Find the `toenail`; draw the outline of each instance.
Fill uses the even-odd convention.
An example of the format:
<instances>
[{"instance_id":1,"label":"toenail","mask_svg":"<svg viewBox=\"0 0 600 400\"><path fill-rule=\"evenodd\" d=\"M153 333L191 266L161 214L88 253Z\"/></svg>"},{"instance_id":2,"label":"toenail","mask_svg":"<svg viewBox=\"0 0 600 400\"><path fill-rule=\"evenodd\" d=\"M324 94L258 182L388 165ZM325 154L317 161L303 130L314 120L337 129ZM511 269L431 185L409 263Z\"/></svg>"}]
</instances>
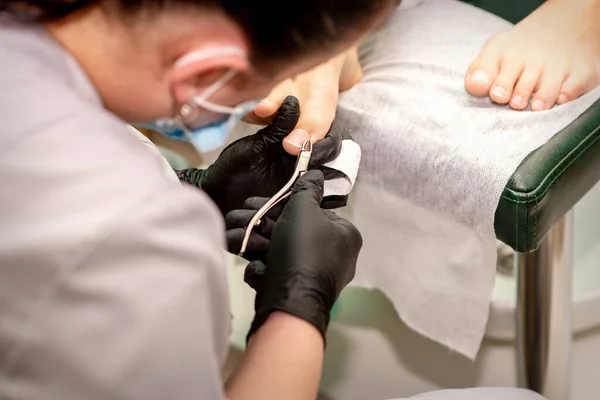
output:
<instances>
[{"instance_id":1,"label":"toenail","mask_svg":"<svg viewBox=\"0 0 600 400\"><path fill-rule=\"evenodd\" d=\"M537 99L538 100L534 100L532 104L532 109L537 110L543 110L545 107L544 101Z\"/></svg>"},{"instance_id":2,"label":"toenail","mask_svg":"<svg viewBox=\"0 0 600 400\"><path fill-rule=\"evenodd\" d=\"M517 94L512 97L512 101L515 105L520 106L524 105L523 104L523 98L522 96Z\"/></svg>"},{"instance_id":3,"label":"toenail","mask_svg":"<svg viewBox=\"0 0 600 400\"><path fill-rule=\"evenodd\" d=\"M487 83L491 82L490 76L486 71L482 70L476 70L470 74L469 80L475 82L483 82Z\"/></svg>"},{"instance_id":4,"label":"toenail","mask_svg":"<svg viewBox=\"0 0 600 400\"><path fill-rule=\"evenodd\" d=\"M560 94L558 97L557 102L560 104L566 103L568 100L567 96L564 94Z\"/></svg>"},{"instance_id":5,"label":"toenail","mask_svg":"<svg viewBox=\"0 0 600 400\"><path fill-rule=\"evenodd\" d=\"M505 98L507 94L507 90L504 87L500 86L496 86L491 90L491 94L499 98Z\"/></svg>"}]
</instances>

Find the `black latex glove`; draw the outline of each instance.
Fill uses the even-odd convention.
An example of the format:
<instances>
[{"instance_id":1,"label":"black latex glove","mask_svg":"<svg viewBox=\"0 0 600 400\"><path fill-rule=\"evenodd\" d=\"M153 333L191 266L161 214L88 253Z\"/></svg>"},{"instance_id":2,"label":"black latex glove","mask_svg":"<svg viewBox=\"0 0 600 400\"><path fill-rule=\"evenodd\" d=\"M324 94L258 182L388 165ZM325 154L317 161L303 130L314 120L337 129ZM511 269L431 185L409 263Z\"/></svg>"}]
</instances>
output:
<instances>
[{"instance_id":1,"label":"black latex glove","mask_svg":"<svg viewBox=\"0 0 600 400\"><path fill-rule=\"evenodd\" d=\"M180 180L194 185L203 189L219 207L224 216L231 210L240 208L247 198L258 196L271 197L292 177L297 157L290 155L283 149L282 140L292 132L300 116L300 108L298 100L292 96L288 96L282 104L272 124L260 130L255 134L237 140L224 149L214 164L204 171L193 168L177 171ZM343 136L332 129L325 138L314 144L309 169L319 168L338 157L341 151ZM345 198L331 197L331 202L322 204L326 208L333 208L345 205ZM341 172L327 168L322 169L328 180L344 176Z\"/></svg>"},{"instance_id":2,"label":"black latex glove","mask_svg":"<svg viewBox=\"0 0 600 400\"><path fill-rule=\"evenodd\" d=\"M226 228L227 248L230 253L235 254L239 254L246 230L246 228L255 214L269 199L265 197L253 197L244 202L241 209L233 210L226 215L225 220ZM284 200L269 210L266 215L261 218L261 223L252 230L243 258L250 261L260 260L265 262L271 235L274 229L277 220L283 210L284 205L287 202Z\"/></svg>"},{"instance_id":3,"label":"black latex glove","mask_svg":"<svg viewBox=\"0 0 600 400\"><path fill-rule=\"evenodd\" d=\"M351 223L335 214L320 207L323 195L324 178L321 171L310 171L299 179L288 202L284 205L276 223L268 218L253 233L248 249L259 256L246 267L245 281L257 291L255 306L256 313L248 337L258 329L273 311L283 311L301 318L314 325L324 336L329 322L330 311L341 291L354 277L357 259L362 243L362 236ZM241 239L239 230L244 228L255 211L243 210L230 213L226 219L228 226L228 239L231 245L240 247ZM274 209L272 213L277 214L280 210ZM262 202L258 198L256 206Z\"/></svg>"}]
</instances>

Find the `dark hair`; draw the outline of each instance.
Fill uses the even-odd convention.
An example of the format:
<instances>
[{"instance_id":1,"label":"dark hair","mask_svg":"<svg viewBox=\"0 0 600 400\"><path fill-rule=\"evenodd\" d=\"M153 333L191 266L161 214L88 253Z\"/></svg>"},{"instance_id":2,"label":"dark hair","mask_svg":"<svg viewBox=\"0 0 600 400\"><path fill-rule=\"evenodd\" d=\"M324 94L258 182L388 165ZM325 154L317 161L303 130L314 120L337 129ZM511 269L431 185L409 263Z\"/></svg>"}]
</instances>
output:
<instances>
[{"instance_id":1,"label":"dark hair","mask_svg":"<svg viewBox=\"0 0 600 400\"><path fill-rule=\"evenodd\" d=\"M133 15L139 11L158 11L172 7L216 7L222 10L240 25L245 32L252 46L252 57L254 62L272 61L291 58L300 54L328 46L355 29L363 29L383 12L398 3L398 0L296 0L292 1L280 0L0 0L0 12L7 12L18 17L23 17L40 22L53 22L94 4L111 1L123 12Z\"/></svg>"}]
</instances>

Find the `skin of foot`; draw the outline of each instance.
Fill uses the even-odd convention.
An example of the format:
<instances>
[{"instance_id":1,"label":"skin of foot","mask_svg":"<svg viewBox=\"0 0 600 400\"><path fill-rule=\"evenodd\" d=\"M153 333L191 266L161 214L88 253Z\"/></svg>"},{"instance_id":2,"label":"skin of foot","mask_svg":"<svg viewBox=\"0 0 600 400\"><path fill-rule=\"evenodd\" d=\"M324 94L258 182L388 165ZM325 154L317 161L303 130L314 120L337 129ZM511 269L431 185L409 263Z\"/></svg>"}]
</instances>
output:
<instances>
[{"instance_id":1,"label":"skin of foot","mask_svg":"<svg viewBox=\"0 0 600 400\"><path fill-rule=\"evenodd\" d=\"M588 92L600 84L600 0L549 0L510 30L491 37L468 69L465 78L465 87L468 92L476 96L488 96L496 103L507 104L515 110L522 110L530 106L531 111L541 111L550 109L556 104L563 104L573 100Z\"/></svg>"},{"instance_id":2,"label":"skin of foot","mask_svg":"<svg viewBox=\"0 0 600 400\"><path fill-rule=\"evenodd\" d=\"M300 118L294 130L283 142L284 150L293 155L297 155L303 142L310 138L313 143L323 138L329 130L334 119L340 93L349 89L362 79L362 68L358 59L358 46L354 46L342 54L315 68L279 84L244 120L251 123L263 125L269 123L283 101L289 95L293 95L298 98L301 106L301 113Z\"/></svg>"}]
</instances>

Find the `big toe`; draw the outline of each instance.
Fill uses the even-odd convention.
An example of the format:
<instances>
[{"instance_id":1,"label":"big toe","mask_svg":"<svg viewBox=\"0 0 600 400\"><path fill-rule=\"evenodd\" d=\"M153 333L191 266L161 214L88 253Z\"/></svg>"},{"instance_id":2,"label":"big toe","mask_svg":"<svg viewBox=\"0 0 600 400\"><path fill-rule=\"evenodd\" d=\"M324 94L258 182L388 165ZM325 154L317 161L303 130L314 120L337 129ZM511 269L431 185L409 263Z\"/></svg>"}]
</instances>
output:
<instances>
[{"instance_id":1,"label":"big toe","mask_svg":"<svg viewBox=\"0 0 600 400\"><path fill-rule=\"evenodd\" d=\"M465 89L471 94L477 96L487 96L490 90L491 86L498 74L499 60L494 55L482 54L475 59L470 66L465 77Z\"/></svg>"},{"instance_id":2,"label":"big toe","mask_svg":"<svg viewBox=\"0 0 600 400\"><path fill-rule=\"evenodd\" d=\"M487 96L493 81L492 74L486 70L482 69L475 69L472 73L468 74L465 80L465 87L467 91L471 94L475 96Z\"/></svg>"}]
</instances>

